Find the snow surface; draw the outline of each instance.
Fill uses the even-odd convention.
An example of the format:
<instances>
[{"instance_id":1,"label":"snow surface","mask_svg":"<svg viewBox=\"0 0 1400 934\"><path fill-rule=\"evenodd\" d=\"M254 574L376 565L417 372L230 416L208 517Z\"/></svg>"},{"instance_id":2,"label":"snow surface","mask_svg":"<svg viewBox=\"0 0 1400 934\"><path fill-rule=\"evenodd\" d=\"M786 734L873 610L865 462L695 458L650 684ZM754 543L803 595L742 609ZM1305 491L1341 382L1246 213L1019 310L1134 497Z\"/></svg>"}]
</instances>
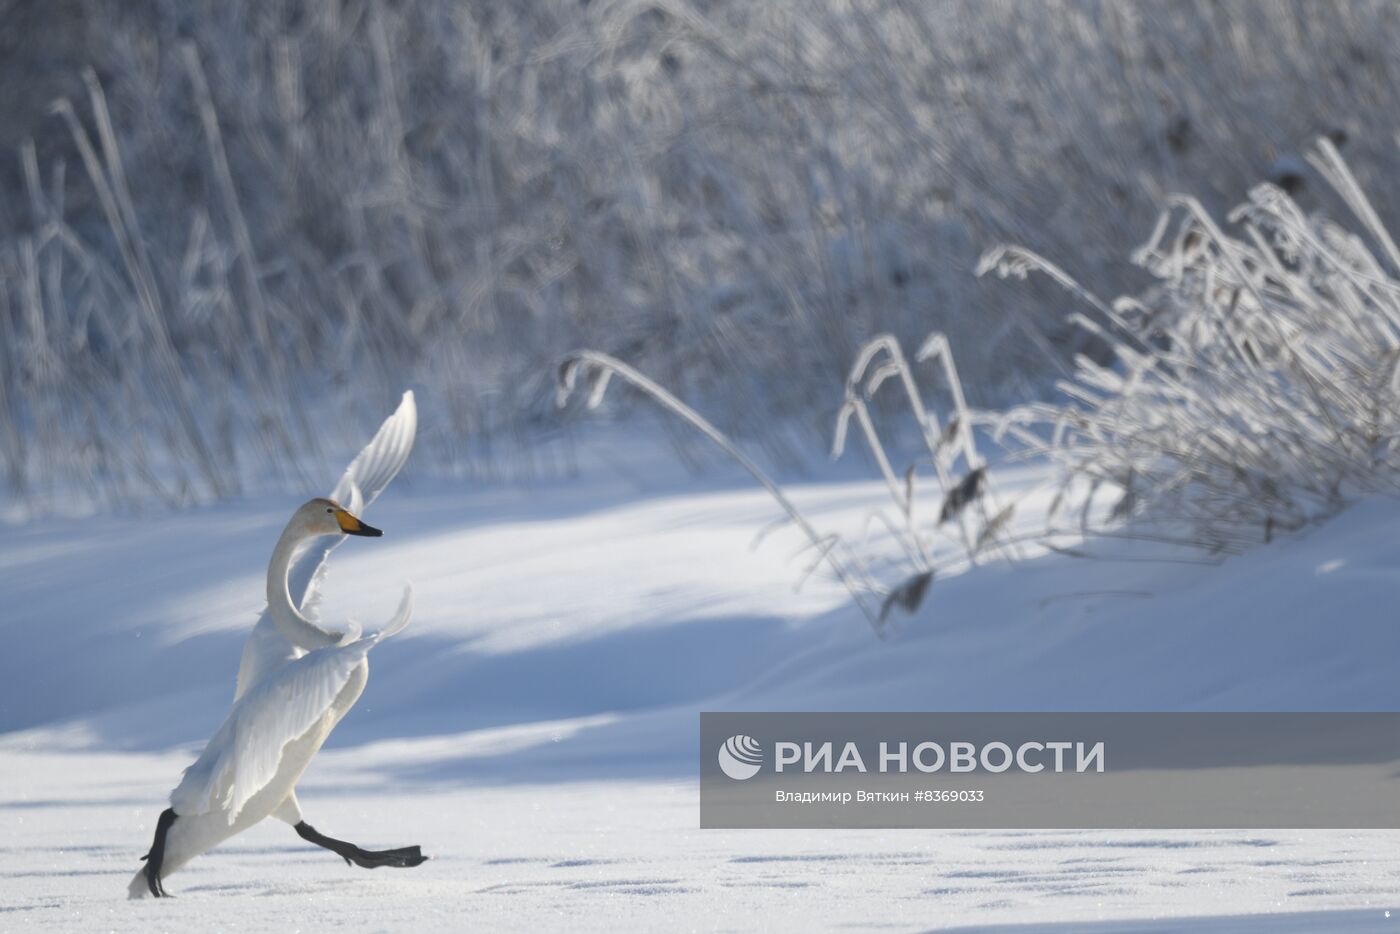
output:
<instances>
[{"instance_id":1,"label":"snow surface","mask_svg":"<svg viewBox=\"0 0 1400 934\"><path fill-rule=\"evenodd\" d=\"M1368 500L1324 526L1214 566L1153 561L1143 549L1112 548L1115 561L1046 556L1015 567L991 565L936 583L926 604L894 640L879 642L836 585L817 577L793 593L806 558L790 528L753 540L775 510L761 492L717 482L638 489L625 481L595 479L525 490L389 489L370 517L386 537L349 543L337 552L327 586L326 619L375 623L390 616L403 578L417 586L417 618L407 631L375 651L368 690L299 786L309 823L372 848L420 844L433 859L415 870L354 870L269 821L167 879L174 901L127 903L124 891L168 792L228 708L243 637L260 607L264 561L296 498L237 503L173 516L44 522L10 529L0 541L0 732L0 930L168 930L753 929L1023 930L1396 931L1400 923L1400 832L1253 831L1171 832L699 831L696 777L698 710L1400 709L1400 633L1391 611L1400 593L1400 503ZM878 484L837 482L793 486L793 497L821 528L855 529L885 494ZM1028 471L1000 475L1002 487L1030 488L1038 478Z\"/></svg>"}]
</instances>

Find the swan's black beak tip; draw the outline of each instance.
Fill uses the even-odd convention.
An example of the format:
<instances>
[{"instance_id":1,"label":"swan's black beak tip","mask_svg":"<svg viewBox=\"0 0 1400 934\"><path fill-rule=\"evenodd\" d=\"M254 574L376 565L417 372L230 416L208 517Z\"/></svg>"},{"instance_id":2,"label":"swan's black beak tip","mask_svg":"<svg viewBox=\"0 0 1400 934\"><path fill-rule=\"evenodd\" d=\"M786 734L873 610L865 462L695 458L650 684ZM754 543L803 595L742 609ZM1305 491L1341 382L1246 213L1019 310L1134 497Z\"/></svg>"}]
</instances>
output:
<instances>
[{"instance_id":1,"label":"swan's black beak tip","mask_svg":"<svg viewBox=\"0 0 1400 934\"><path fill-rule=\"evenodd\" d=\"M380 537L384 534L380 529L370 526L344 509L336 509L334 513L337 523L344 534L366 537Z\"/></svg>"}]
</instances>

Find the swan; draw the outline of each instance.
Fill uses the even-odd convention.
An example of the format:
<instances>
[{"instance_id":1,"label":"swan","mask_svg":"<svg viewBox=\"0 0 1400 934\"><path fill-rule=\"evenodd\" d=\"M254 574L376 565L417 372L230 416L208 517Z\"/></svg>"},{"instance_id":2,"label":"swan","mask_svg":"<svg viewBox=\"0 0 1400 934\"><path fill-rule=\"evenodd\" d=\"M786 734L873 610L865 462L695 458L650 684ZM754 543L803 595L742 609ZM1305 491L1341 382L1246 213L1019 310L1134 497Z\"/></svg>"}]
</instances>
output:
<instances>
[{"instance_id":1,"label":"swan","mask_svg":"<svg viewBox=\"0 0 1400 934\"><path fill-rule=\"evenodd\" d=\"M407 585L397 611L381 631L364 637L355 623L347 634L327 630L317 623L315 609L329 553L348 536L378 537L383 534L359 517L403 466L416 434L416 407L410 391L393 414L349 466L329 498L311 499L296 510L274 548L267 575L267 606L245 644L237 680L234 703L222 725L170 795L170 806L158 818L152 845L128 888L130 898L165 897L163 879L197 856L270 816L286 821L304 839L364 868L418 866L427 859L416 846L374 851L323 835L305 821L295 793L296 783L329 734L360 697L368 677L367 653L378 643L407 627L412 611L412 587Z\"/></svg>"}]
</instances>

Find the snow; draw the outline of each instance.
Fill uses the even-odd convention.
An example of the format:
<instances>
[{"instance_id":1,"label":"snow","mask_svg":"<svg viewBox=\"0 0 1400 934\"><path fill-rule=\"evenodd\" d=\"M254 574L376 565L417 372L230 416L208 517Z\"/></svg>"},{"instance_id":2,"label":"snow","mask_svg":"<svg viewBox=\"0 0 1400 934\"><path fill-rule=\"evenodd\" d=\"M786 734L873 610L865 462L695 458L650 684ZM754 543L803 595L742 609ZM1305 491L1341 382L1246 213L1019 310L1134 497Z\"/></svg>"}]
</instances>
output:
<instances>
[{"instance_id":1,"label":"snow","mask_svg":"<svg viewBox=\"0 0 1400 934\"><path fill-rule=\"evenodd\" d=\"M1110 561L1045 556L1015 567L991 564L935 583L927 603L894 640L879 642L836 584L816 577L793 593L807 557L791 529L753 539L775 511L762 493L724 480L651 485L598 477L525 489L390 488L370 516L386 537L352 541L335 553L323 614L372 626L391 615L403 579L416 584L418 612L411 628L374 651L369 688L299 786L308 822L370 848L420 844L433 859L415 870L354 870L270 821L167 879L174 901L127 903L124 891L168 792L228 708L242 639L260 607L263 564L296 497L239 502L170 516L51 521L9 529L1 541L0 802L7 832L0 839L0 927L38 930L543 929L807 930L821 928L1021 930L1395 931L1400 854L1396 832L1286 831L1151 832L699 831L695 757L699 710L1398 709L1400 634L1390 610L1400 589L1400 503L1370 499L1323 526L1213 566L1145 560L1145 549L1113 546ZM855 529L885 494L879 484L837 480L793 485L792 496L821 528ZM1027 469L998 474L999 490L1031 489L1039 478Z\"/></svg>"}]
</instances>

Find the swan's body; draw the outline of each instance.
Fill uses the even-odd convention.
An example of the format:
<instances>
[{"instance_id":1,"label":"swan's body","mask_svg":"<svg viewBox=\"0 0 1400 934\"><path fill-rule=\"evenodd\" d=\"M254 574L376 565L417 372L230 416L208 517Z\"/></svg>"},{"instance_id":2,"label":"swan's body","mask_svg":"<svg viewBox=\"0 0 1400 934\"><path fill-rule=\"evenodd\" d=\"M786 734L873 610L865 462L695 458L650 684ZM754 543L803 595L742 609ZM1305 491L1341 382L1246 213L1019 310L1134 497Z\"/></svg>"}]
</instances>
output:
<instances>
[{"instance_id":1,"label":"swan's body","mask_svg":"<svg viewBox=\"0 0 1400 934\"><path fill-rule=\"evenodd\" d=\"M362 638L357 626L345 634L324 629L314 618L314 607L327 556L349 534L375 536L382 534L356 518L399 471L411 447L417 423L412 395L406 393L402 405L349 467L330 499L314 499L297 510L279 539L267 571L267 606L244 648L233 708L171 796L171 808L160 816L148 866L137 873L128 887L132 898L165 895L161 880L200 854L272 815L287 822L306 840L333 850L348 861L371 868L381 865L413 866L424 860L416 847L372 852L322 835L304 822L294 786L334 728L360 697L368 678L367 652L379 641L405 628L411 616L412 596L408 587L393 619L379 632Z\"/></svg>"}]
</instances>

